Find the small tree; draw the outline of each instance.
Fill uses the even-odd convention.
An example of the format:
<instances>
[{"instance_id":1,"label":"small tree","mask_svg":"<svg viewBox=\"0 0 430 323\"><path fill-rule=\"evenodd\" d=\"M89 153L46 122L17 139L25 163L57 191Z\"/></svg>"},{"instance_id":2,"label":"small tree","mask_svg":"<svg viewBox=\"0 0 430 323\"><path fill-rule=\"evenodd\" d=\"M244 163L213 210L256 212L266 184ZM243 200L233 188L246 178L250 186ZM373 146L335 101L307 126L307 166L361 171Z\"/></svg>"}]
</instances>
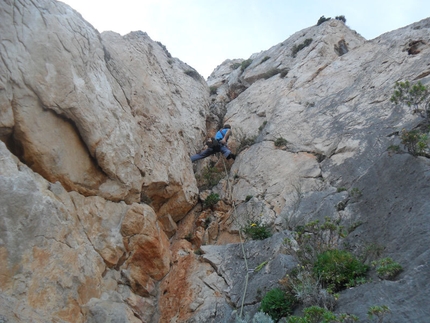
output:
<instances>
[{"instance_id":1,"label":"small tree","mask_svg":"<svg viewBox=\"0 0 430 323\"><path fill-rule=\"evenodd\" d=\"M406 105L411 108L413 113L419 113L428 123L430 115L430 91L428 86L424 86L420 81L415 84L411 84L408 80L404 82L395 82L394 93L390 100L397 105L397 104L401 104Z\"/></svg>"}]
</instances>

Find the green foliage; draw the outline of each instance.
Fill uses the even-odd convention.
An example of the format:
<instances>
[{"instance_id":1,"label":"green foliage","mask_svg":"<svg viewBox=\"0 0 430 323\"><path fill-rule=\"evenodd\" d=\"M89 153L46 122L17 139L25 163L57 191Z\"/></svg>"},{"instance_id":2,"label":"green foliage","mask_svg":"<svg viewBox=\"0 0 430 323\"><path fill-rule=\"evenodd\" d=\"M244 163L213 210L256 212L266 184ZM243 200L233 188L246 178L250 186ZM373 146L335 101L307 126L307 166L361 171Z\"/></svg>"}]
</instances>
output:
<instances>
[{"instance_id":1,"label":"green foliage","mask_svg":"<svg viewBox=\"0 0 430 323\"><path fill-rule=\"evenodd\" d=\"M269 56L265 56L260 63L261 64L270 59L270 57Z\"/></svg>"},{"instance_id":2,"label":"green foliage","mask_svg":"<svg viewBox=\"0 0 430 323\"><path fill-rule=\"evenodd\" d=\"M282 281L288 289L304 307L314 306L316 305L331 310L335 307L335 297L322 288L319 278L315 277L310 267L311 266L302 266L298 265L287 278Z\"/></svg>"},{"instance_id":3,"label":"green foliage","mask_svg":"<svg viewBox=\"0 0 430 323\"><path fill-rule=\"evenodd\" d=\"M362 193L360 189L356 188L352 188L350 192L350 196L355 200L358 200L362 195Z\"/></svg>"},{"instance_id":4,"label":"green foliage","mask_svg":"<svg viewBox=\"0 0 430 323\"><path fill-rule=\"evenodd\" d=\"M256 267L255 266L254 272L257 272L261 270L268 262L269 261L265 261L263 262L259 265Z\"/></svg>"},{"instance_id":5,"label":"green foliage","mask_svg":"<svg viewBox=\"0 0 430 323\"><path fill-rule=\"evenodd\" d=\"M186 70L185 73L187 75L198 81L201 77L199 73L195 70L193 69L189 69L191 70Z\"/></svg>"},{"instance_id":6,"label":"green foliage","mask_svg":"<svg viewBox=\"0 0 430 323\"><path fill-rule=\"evenodd\" d=\"M289 142L286 139L282 137L278 137L275 141L274 143L276 147L280 147L284 146Z\"/></svg>"},{"instance_id":7,"label":"green foliage","mask_svg":"<svg viewBox=\"0 0 430 323\"><path fill-rule=\"evenodd\" d=\"M241 66L241 63L233 63L235 64L231 64L230 67L232 70L236 70L237 68Z\"/></svg>"},{"instance_id":8,"label":"green foliage","mask_svg":"<svg viewBox=\"0 0 430 323\"><path fill-rule=\"evenodd\" d=\"M247 195L245 199L246 203L247 202L254 196L250 195Z\"/></svg>"},{"instance_id":9,"label":"green foliage","mask_svg":"<svg viewBox=\"0 0 430 323\"><path fill-rule=\"evenodd\" d=\"M346 191L348 190L344 187L339 187L338 189L337 187L337 192L341 192Z\"/></svg>"},{"instance_id":10,"label":"green foliage","mask_svg":"<svg viewBox=\"0 0 430 323\"><path fill-rule=\"evenodd\" d=\"M172 57L168 50L167 51L167 47L165 45L158 41L155 42L163 49L163 50L168 58L172 58Z\"/></svg>"},{"instance_id":11,"label":"green foliage","mask_svg":"<svg viewBox=\"0 0 430 323\"><path fill-rule=\"evenodd\" d=\"M265 120L259 128L260 133L261 132L267 124L267 120Z\"/></svg>"},{"instance_id":12,"label":"green foliage","mask_svg":"<svg viewBox=\"0 0 430 323\"><path fill-rule=\"evenodd\" d=\"M250 64L251 66L252 60L253 59L246 59L248 60L244 60L241 64L241 69L242 73Z\"/></svg>"},{"instance_id":13,"label":"green foliage","mask_svg":"<svg viewBox=\"0 0 430 323\"><path fill-rule=\"evenodd\" d=\"M329 18L325 18L324 14L323 16L320 17L317 23L317 27L318 26L327 21L331 19L329 16Z\"/></svg>"},{"instance_id":14,"label":"green foliage","mask_svg":"<svg viewBox=\"0 0 430 323\"><path fill-rule=\"evenodd\" d=\"M342 22L346 23L346 19L344 15L339 15L341 16L336 16L335 19L338 20L342 21Z\"/></svg>"},{"instance_id":15,"label":"green foliage","mask_svg":"<svg viewBox=\"0 0 430 323\"><path fill-rule=\"evenodd\" d=\"M210 95L216 95L218 90L219 89L215 86L212 86L208 89L210 89Z\"/></svg>"},{"instance_id":16,"label":"green foliage","mask_svg":"<svg viewBox=\"0 0 430 323\"><path fill-rule=\"evenodd\" d=\"M293 297L285 292L279 288L275 288L266 293L261 302L260 310L265 313L271 316L272 319L276 321L291 314L293 309L293 307L296 301Z\"/></svg>"},{"instance_id":17,"label":"green foliage","mask_svg":"<svg viewBox=\"0 0 430 323\"><path fill-rule=\"evenodd\" d=\"M287 319L287 323L348 323L357 322L359 318L357 316L350 314L345 314L345 313L337 315L330 311L326 309L316 306L311 306L303 310L304 317L291 316Z\"/></svg>"},{"instance_id":18,"label":"green foliage","mask_svg":"<svg viewBox=\"0 0 430 323\"><path fill-rule=\"evenodd\" d=\"M280 77L283 78L288 75L289 69L287 68L283 68L285 69L281 69L280 73Z\"/></svg>"},{"instance_id":19,"label":"green foliage","mask_svg":"<svg viewBox=\"0 0 430 323\"><path fill-rule=\"evenodd\" d=\"M428 147L428 143L429 139L428 134L422 133L418 130L412 130L408 131L403 129L400 136L401 142L407 149L411 155L416 156L423 155Z\"/></svg>"},{"instance_id":20,"label":"green foliage","mask_svg":"<svg viewBox=\"0 0 430 323\"><path fill-rule=\"evenodd\" d=\"M301 263L306 266L315 262L319 254L325 251L337 248L341 238L345 237L344 228L326 216L324 223L320 224L318 220L307 223L303 226L296 226L294 234L297 242L299 246L299 250L296 251L296 256Z\"/></svg>"},{"instance_id":21,"label":"green foliage","mask_svg":"<svg viewBox=\"0 0 430 323\"><path fill-rule=\"evenodd\" d=\"M328 250L320 254L319 254L313 268L314 272L329 289L335 292L339 291L347 287L351 287L356 285L357 279L363 277L368 270L368 266L364 264L348 251L342 250Z\"/></svg>"},{"instance_id":22,"label":"green foliage","mask_svg":"<svg viewBox=\"0 0 430 323\"><path fill-rule=\"evenodd\" d=\"M243 228L243 232L252 239L255 240L263 240L271 236L270 228L266 225L261 223L261 221L248 221L247 225Z\"/></svg>"},{"instance_id":23,"label":"green foliage","mask_svg":"<svg viewBox=\"0 0 430 323\"><path fill-rule=\"evenodd\" d=\"M430 111L430 91L428 86L425 86L420 82L413 84L408 81L403 82L395 82L394 93L390 99L395 105L401 104L406 105L411 108L413 113L418 113L424 118L428 120Z\"/></svg>"},{"instance_id":24,"label":"green foliage","mask_svg":"<svg viewBox=\"0 0 430 323\"><path fill-rule=\"evenodd\" d=\"M292 56L295 57L296 57L297 53L301 50L310 45L313 40L314 39L308 38L310 39L307 39L302 43L298 45L294 45L292 49Z\"/></svg>"},{"instance_id":25,"label":"green foliage","mask_svg":"<svg viewBox=\"0 0 430 323\"><path fill-rule=\"evenodd\" d=\"M401 265L396 262L393 261L392 258L389 257L378 260L379 261L373 261L371 266L375 267L378 275L381 279L390 280L395 278L403 269Z\"/></svg>"},{"instance_id":26,"label":"green foliage","mask_svg":"<svg viewBox=\"0 0 430 323\"><path fill-rule=\"evenodd\" d=\"M275 75L279 74L282 71L276 68L274 68L264 73L263 76L264 79L268 79Z\"/></svg>"},{"instance_id":27,"label":"green foliage","mask_svg":"<svg viewBox=\"0 0 430 323\"><path fill-rule=\"evenodd\" d=\"M396 153L400 152L400 146L398 145L391 145L387 148L387 152L388 151L392 153Z\"/></svg>"},{"instance_id":28,"label":"green foliage","mask_svg":"<svg viewBox=\"0 0 430 323\"><path fill-rule=\"evenodd\" d=\"M385 305L381 305L383 306L374 306L370 307L367 313L369 319L373 320L375 318L377 323L382 323L384 318L390 311L389 307Z\"/></svg>"},{"instance_id":29,"label":"green foliage","mask_svg":"<svg viewBox=\"0 0 430 323\"><path fill-rule=\"evenodd\" d=\"M209 166L205 168L202 171L201 175L197 176L198 183L199 189L209 189L213 187L218 184L218 183L224 176L224 172L215 167L209 167Z\"/></svg>"},{"instance_id":30,"label":"green foliage","mask_svg":"<svg viewBox=\"0 0 430 323\"><path fill-rule=\"evenodd\" d=\"M217 203L220 199L219 195L215 193L211 193L205 200L204 202L204 206L207 207L211 207Z\"/></svg>"},{"instance_id":31,"label":"green foliage","mask_svg":"<svg viewBox=\"0 0 430 323\"><path fill-rule=\"evenodd\" d=\"M250 137L244 136L240 138L239 139L239 145L237 148L237 154L238 154L242 151L248 147L253 145L256 142L257 136L252 136Z\"/></svg>"}]
</instances>

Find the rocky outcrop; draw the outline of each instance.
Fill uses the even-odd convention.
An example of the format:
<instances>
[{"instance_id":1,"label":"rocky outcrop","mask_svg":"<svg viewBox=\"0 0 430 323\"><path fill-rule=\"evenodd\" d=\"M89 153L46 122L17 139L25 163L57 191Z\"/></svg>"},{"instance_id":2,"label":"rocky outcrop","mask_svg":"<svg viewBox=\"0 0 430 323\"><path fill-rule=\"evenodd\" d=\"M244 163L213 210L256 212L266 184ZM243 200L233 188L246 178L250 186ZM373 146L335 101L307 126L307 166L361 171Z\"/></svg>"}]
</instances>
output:
<instances>
[{"instance_id":1,"label":"rocky outcrop","mask_svg":"<svg viewBox=\"0 0 430 323\"><path fill-rule=\"evenodd\" d=\"M138 32L122 37L112 32L101 35L68 6L53 1L21 2L5 1L2 5L2 42L10 44L2 50L1 133L10 150L35 171L51 182L59 181L69 191L75 191L86 196L97 195L112 201L140 202L143 198L150 201L159 214L169 214L177 221L194 205L197 191L188 160L189 154L202 137L207 113L207 86L198 73L194 78L186 74L193 69L173 57L159 44L153 41L144 33ZM157 149L163 143L163 151Z\"/></svg>"},{"instance_id":2,"label":"rocky outcrop","mask_svg":"<svg viewBox=\"0 0 430 323\"><path fill-rule=\"evenodd\" d=\"M394 82L407 79L430 84L429 18L367 41L341 21L333 19L298 32L285 41L248 59L227 60L216 68L206 84L194 69L170 55L165 46L136 31L123 37L111 31L100 34L70 7L52 0L20 1L4 0L0 6L1 53L0 86L0 322L233 322L237 314L254 314L263 295L298 264L286 242L294 240L290 230L309 221L328 217L349 228L349 235L342 241L349 250L359 253L371 246L400 263L405 270L391 282L374 276L373 281L341 292L335 311L356 314L364 322L369 305L388 305L392 311L390 322L426 322L428 315L429 282L428 191L429 158L412 156L401 146L400 131L421 125L422 119L407 108L390 104ZM212 134L223 121L232 124L234 134L229 143L238 156L235 161L210 158L193 165L199 179L213 165L222 180L208 191L199 192L189 155L199 149L206 133ZM251 220L269 225L273 236L262 241L244 241L239 232ZM211 192L222 199L211 207L203 203ZM386 151L390 145L399 145L397 153Z\"/></svg>"}]
</instances>

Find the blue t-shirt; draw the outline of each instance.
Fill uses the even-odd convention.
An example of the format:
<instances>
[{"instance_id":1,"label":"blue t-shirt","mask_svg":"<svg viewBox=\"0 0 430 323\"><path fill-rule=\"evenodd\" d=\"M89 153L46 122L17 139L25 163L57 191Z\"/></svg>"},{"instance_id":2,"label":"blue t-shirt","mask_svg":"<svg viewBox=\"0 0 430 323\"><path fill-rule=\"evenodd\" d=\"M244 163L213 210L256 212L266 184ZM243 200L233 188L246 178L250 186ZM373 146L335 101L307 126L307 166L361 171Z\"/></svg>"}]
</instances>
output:
<instances>
[{"instance_id":1,"label":"blue t-shirt","mask_svg":"<svg viewBox=\"0 0 430 323\"><path fill-rule=\"evenodd\" d=\"M215 136L215 139L218 140L222 140L229 129L227 128L223 129L222 129L217 132Z\"/></svg>"}]
</instances>

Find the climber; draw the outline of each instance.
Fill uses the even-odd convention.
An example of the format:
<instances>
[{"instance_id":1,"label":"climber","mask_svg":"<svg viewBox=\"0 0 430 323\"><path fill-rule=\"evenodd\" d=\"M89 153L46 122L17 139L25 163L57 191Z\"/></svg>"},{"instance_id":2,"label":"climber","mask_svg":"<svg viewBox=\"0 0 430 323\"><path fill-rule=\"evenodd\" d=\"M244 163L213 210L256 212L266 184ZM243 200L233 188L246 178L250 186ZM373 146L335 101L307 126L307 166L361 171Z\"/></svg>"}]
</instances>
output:
<instances>
[{"instance_id":1,"label":"climber","mask_svg":"<svg viewBox=\"0 0 430 323\"><path fill-rule=\"evenodd\" d=\"M229 124L225 124L222 129L221 129L216 133L215 137L209 139L206 143L208 147L207 149L190 157L192 162L205 158L218 152L222 152L222 153L227 159L231 159L235 160L236 156L231 152L227 145L228 138L231 134L231 127Z\"/></svg>"}]
</instances>

